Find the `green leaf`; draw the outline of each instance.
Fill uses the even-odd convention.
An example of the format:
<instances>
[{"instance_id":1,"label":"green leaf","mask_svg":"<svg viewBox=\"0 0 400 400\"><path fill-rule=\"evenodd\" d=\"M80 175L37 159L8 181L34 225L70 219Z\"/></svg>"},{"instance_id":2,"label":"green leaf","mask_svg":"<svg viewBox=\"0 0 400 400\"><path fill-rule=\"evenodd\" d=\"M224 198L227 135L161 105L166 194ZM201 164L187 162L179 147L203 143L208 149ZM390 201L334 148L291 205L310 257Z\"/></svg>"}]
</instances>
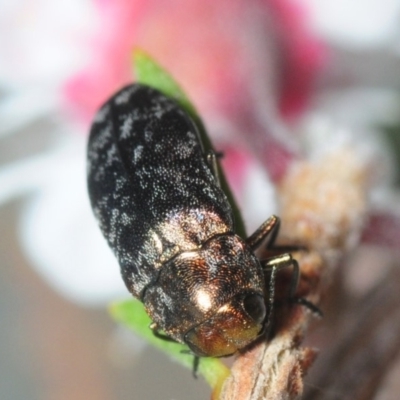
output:
<instances>
[{"instance_id":1,"label":"green leaf","mask_svg":"<svg viewBox=\"0 0 400 400\"><path fill-rule=\"evenodd\" d=\"M161 350L178 362L189 369L193 368L194 356L182 353L182 350L189 350L186 345L181 344L160 339L155 337L149 326L151 321L144 309L143 304L138 300L131 299L112 303L109 308L110 313L115 320L125 325L139 336L145 339L148 343ZM229 369L218 359L214 358L201 358L198 373L204 377L207 382L214 390L214 398L218 398L220 389L225 379L230 373Z\"/></svg>"},{"instance_id":2,"label":"green leaf","mask_svg":"<svg viewBox=\"0 0 400 400\"><path fill-rule=\"evenodd\" d=\"M196 122L201 121L194 107L180 86L167 71L157 64L147 53L140 49L135 49L134 54L134 63L135 75L138 82L152 87L160 91L168 97L172 98L178 102L179 104Z\"/></svg>"},{"instance_id":3,"label":"green leaf","mask_svg":"<svg viewBox=\"0 0 400 400\"><path fill-rule=\"evenodd\" d=\"M206 151L213 149L212 144L207 134L203 123L194 106L190 101L180 86L173 77L145 52L140 49L135 49L133 56L135 75L138 82L152 87L160 91L165 95L175 100L192 118L199 130L202 142ZM235 229L237 234L243 238L247 237L244 223L238 207L233 195L230 189L223 171L218 162L219 176L222 188L227 197L233 211L235 222Z\"/></svg>"}]
</instances>

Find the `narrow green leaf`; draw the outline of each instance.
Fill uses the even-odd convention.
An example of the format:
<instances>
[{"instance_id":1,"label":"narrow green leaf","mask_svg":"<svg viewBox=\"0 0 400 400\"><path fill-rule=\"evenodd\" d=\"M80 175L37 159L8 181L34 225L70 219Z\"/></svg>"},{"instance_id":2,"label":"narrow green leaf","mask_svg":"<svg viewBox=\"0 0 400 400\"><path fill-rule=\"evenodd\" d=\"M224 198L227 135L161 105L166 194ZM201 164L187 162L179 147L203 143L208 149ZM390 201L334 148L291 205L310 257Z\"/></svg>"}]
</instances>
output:
<instances>
[{"instance_id":1,"label":"narrow green leaf","mask_svg":"<svg viewBox=\"0 0 400 400\"><path fill-rule=\"evenodd\" d=\"M150 344L166 353L178 362L189 369L193 368L194 357L190 355L182 353L182 350L188 350L188 346L181 344L163 340L155 337L149 326L151 321L144 309L143 304L138 300L131 299L112 303L109 308L110 313L115 320L125 325L139 336L143 338ZM198 373L203 376L212 389L219 391L222 384L225 379L230 373L229 369L218 359L214 358L201 358Z\"/></svg>"},{"instance_id":2,"label":"narrow green leaf","mask_svg":"<svg viewBox=\"0 0 400 400\"><path fill-rule=\"evenodd\" d=\"M142 83L155 88L167 96L176 100L180 105L196 122L200 119L194 107L180 86L167 71L157 64L147 53L140 49L135 49L134 54L134 63L135 75L138 82Z\"/></svg>"}]
</instances>

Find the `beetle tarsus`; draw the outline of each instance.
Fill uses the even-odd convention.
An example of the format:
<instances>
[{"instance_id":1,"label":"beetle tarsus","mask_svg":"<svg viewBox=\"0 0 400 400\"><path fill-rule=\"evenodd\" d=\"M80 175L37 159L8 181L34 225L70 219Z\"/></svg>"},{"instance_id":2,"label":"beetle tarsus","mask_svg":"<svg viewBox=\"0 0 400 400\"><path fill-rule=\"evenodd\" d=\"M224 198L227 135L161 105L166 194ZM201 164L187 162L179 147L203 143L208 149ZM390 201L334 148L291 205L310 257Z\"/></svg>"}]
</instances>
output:
<instances>
[{"instance_id":1,"label":"beetle tarsus","mask_svg":"<svg viewBox=\"0 0 400 400\"><path fill-rule=\"evenodd\" d=\"M303 306L310 310L314 315L320 318L324 317L323 316L323 312L320 309L320 308L310 301L303 297L295 297L291 300L295 303Z\"/></svg>"},{"instance_id":2,"label":"beetle tarsus","mask_svg":"<svg viewBox=\"0 0 400 400\"><path fill-rule=\"evenodd\" d=\"M200 357L195 355L193 361L193 367L192 374L195 379L199 378L198 377L198 372L200 361Z\"/></svg>"},{"instance_id":3,"label":"beetle tarsus","mask_svg":"<svg viewBox=\"0 0 400 400\"><path fill-rule=\"evenodd\" d=\"M180 351L182 352L180 353L190 355L194 357L193 361L193 365L192 374L195 379L199 378L198 377L198 372L200 361L200 357L198 356L190 350L188 349L184 349Z\"/></svg>"}]
</instances>

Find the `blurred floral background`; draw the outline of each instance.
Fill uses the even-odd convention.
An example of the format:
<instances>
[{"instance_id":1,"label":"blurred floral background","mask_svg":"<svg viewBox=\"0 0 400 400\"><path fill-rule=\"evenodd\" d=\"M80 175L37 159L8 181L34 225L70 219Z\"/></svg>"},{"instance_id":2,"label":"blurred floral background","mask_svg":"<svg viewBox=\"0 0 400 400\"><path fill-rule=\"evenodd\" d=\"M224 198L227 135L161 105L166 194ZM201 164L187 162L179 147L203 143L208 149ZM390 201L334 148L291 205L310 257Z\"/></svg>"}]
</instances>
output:
<instances>
[{"instance_id":1,"label":"blurred floral background","mask_svg":"<svg viewBox=\"0 0 400 400\"><path fill-rule=\"evenodd\" d=\"M133 79L132 48L141 47L171 72L191 98L205 122L216 148L224 152L223 165L242 210L249 233L278 208L275 186L299 160L321 160L340 148L351 148L356 162L368 165L369 210L359 246L348 255L344 286L348 292L361 297L393 263L399 266L400 230L400 0L259 0L250 2L245 0L162 0L72 0L64 3L47 0L0 0L0 385L1 399L203 399L210 395L203 382L193 380L190 373L173 364L110 320L106 310L108 302L129 296L119 276L118 267L98 229L89 206L85 183L85 148L90 122L97 108L116 90ZM389 380L374 398L395 400L400 389Z\"/></svg>"}]
</instances>

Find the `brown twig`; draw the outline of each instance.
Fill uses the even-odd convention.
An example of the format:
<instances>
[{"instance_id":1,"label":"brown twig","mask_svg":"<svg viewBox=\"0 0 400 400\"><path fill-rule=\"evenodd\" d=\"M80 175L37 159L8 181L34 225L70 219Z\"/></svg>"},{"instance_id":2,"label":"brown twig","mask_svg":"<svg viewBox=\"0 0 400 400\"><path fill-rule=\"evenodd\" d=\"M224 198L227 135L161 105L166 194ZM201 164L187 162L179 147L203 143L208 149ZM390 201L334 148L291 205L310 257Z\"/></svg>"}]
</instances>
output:
<instances>
[{"instance_id":1,"label":"brown twig","mask_svg":"<svg viewBox=\"0 0 400 400\"><path fill-rule=\"evenodd\" d=\"M305 399L310 400L339 399L366 400L373 399L380 382L395 358L400 352L400 270L398 264L389 271L389 274L353 306L352 310L344 317L341 332L337 338L335 346L329 357L325 358L324 362L320 367L312 386L308 389Z\"/></svg>"},{"instance_id":2,"label":"brown twig","mask_svg":"<svg viewBox=\"0 0 400 400\"><path fill-rule=\"evenodd\" d=\"M305 163L298 165L280 186L281 214L283 225L281 237L285 242L305 244L310 251L293 255L298 260L301 270L301 279L298 291L298 296L305 296L311 301L317 304L332 275L333 268L341 257L345 250L357 243L366 213L366 192L364 183L365 169L354 161L355 157L350 151L341 151L317 165ZM299 399L303 391L303 378L316 356L316 350L301 345L312 314L304 307L295 305L290 307L280 307L276 310L275 333L271 342L262 341L248 351L238 357L232 368L232 374L226 381L220 398L224 400Z\"/></svg>"}]
</instances>

